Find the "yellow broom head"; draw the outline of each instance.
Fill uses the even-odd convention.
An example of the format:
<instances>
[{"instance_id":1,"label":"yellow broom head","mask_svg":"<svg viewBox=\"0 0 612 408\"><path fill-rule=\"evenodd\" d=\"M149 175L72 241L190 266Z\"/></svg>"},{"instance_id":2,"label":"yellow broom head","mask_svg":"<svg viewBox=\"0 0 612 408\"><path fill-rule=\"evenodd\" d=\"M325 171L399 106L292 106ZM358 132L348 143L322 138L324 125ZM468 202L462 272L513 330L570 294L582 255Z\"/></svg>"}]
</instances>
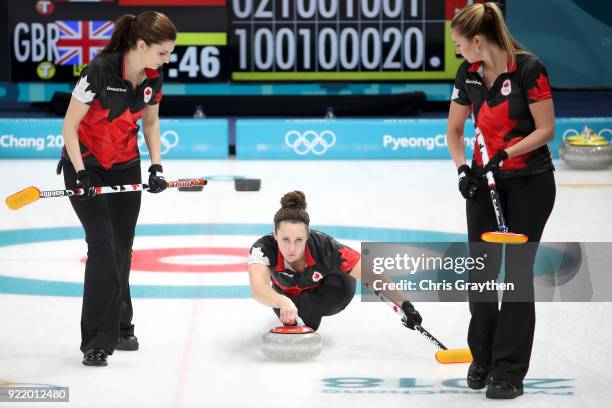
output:
<instances>
[{"instance_id":1,"label":"yellow broom head","mask_svg":"<svg viewBox=\"0 0 612 408\"><path fill-rule=\"evenodd\" d=\"M523 234L514 233L510 232L501 232L498 231L494 232L486 232L481 235L481 239L486 242L495 243L521 244L522 244L528 241L528 237Z\"/></svg>"},{"instance_id":2,"label":"yellow broom head","mask_svg":"<svg viewBox=\"0 0 612 408\"><path fill-rule=\"evenodd\" d=\"M37 188L32 186L11 195L6 198L5 201L6 204L10 209L15 210L19 209L39 199L40 197L40 190Z\"/></svg>"},{"instance_id":3,"label":"yellow broom head","mask_svg":"<svg viewBox=\"0 0 612 408\"><path fill-rule=\"evenodd\" d=\"M435 355L436 360L440 363L444 364L461 363L471 363L473 359L472 355L469 349L448 349L446 350L438 350Z\"/></svg>"}]
</instances>

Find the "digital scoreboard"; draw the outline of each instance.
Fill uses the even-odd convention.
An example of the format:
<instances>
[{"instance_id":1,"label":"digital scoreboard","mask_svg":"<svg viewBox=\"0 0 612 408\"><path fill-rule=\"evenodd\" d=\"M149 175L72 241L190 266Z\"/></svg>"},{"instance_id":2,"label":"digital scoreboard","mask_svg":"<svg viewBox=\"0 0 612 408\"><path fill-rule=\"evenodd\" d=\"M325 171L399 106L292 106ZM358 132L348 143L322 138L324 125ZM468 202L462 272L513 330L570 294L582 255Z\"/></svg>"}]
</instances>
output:
<instances>
[{"instance_id":1,"label":"digital scoreboard","mask_svg":"<svg viewBox=\"0 0 612 408\"><path fill-rule=\"evenodd\" d=\"M179 31L175 50L165 68L165 81L194 83L235 81L239 82L362 81L370 82L453 79L460 62L450 38L450 21L457 11L474 0L140 0L64 1L42 0L31 2L8 0L8 24L11 46L11 81L73 81L112 35L113 21L123 14L138 14L147 9L160 10L171 18Z\"/></svg>"},{"instance_id":2,"label":"digital scoreboard","mask_svg":"<svg viewBox=\"0 0 612 408\"><path fill-rule=\"evenodd\" d=\"M397 0L232 0L230 27L230 37L232 61L232 79L273 81L282 80L377 80L439 79L448 76L447 65L456 66L454 52L451 48L447 56L445 8L445 1Z\"/></svg>"}]
</instances>

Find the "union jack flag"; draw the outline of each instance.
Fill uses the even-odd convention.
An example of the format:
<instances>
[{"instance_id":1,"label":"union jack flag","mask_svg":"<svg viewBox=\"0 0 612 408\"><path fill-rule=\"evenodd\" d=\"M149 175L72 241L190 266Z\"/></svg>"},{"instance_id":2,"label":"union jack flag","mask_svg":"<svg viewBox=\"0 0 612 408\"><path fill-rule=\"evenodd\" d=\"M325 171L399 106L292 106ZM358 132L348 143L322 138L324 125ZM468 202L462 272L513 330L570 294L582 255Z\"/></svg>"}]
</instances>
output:
<instances>
[{"instance_id":1,"label":"union jack flag","mask_svg":"<svg viewBox=\"0 0 612 408\"><path fill-rule=\"evenodd\" d=\"M59 30L59 39L56 44L59 55L55 65L67 65L88 64L103 47L107 44L111 37L115 24L111 21L91 21L87 20L79 21L64 21L55 21L55 23Z\"/></svg>"}]
</instances>

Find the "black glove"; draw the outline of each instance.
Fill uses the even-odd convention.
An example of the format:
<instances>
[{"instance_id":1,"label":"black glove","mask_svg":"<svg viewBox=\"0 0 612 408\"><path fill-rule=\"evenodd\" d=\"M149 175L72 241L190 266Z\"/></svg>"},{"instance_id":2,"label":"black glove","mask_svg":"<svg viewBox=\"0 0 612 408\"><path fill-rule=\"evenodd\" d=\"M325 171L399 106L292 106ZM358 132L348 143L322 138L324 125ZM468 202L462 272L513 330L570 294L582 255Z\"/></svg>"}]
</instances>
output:
<instances>
[{"instance_id":1,"label":"black glove","mask_svg":"<svg viewBox=\"0 0 612 408\"><path fill-rule=\"evenodd\" d=\"M418 312L410 302L406 300L403 302L401 307L406 317L402 319L402 323L408 328L414 330L416 325L420 325L422 321L422 318Z\"/></svg>"},{"instance_id":2,"label":"black glove","mask_svg":"<svg viewBox=\"0 0 612 408\"><path fill-rule=\"evenodd\" d=\"M148 191L151 193L159 193L166 189L167 185L166 181L163 175L163 167L159 164L152 164L148 170L150 174L148 183L149 187Z\"/></svg>"},{"instance_id":3,"label":"black glove","mask_svg":"<svg viewBox=\"0 0 612 408\"><path fill-rule=\"evenodd\" d=\"M84 193L85 194L76 196L80 201L83 201L93 197L96 195L95 187L93 186L89 175L87 170L81 170L77 172L76 189L83 189Z\"/></svg>"},{"instance_id":4,"label":"black glove","mask_svg":"<svg viewBox=\"0 0 612 408\"><path fill-rule=\"evenodd\" d=\"M499 150L489 161L483 168L482 171L482 175L485 176L489 170L490 171L496 172L499 168L502 162L508 158L508 153L504 150Z\"/></svg>"},{"instance_id":5,"label":"black glove","mask_svg":"<svg viewBox=\"0 0 612 408\"><path fill-rule=\"evenodd\" d=\"M478 187L479 179L467 164L463 164L457 169L459 177L458 186L460 192L465 199L471 199L473 198Z\"/></svg>"}]
</instances>

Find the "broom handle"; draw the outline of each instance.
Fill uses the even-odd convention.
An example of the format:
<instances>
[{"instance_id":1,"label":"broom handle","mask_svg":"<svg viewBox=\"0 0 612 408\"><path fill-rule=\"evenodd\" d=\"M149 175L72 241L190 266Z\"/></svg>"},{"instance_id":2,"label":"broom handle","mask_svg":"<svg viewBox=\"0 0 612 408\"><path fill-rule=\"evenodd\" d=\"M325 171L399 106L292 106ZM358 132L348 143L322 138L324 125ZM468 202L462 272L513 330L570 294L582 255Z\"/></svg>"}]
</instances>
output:
<instances>
[{"instance_id":1,"label":"broom handle","mask_svg":"<svg viewBox=\"0 0 612 408\"><path fill-rule=\"evenodd\" d=\"M426 338L437 348L441 350L447 350L447 347L445 346L430 333L424 328L418 324L415 324L414 327L418 332ZM398 306L393 302L385 297L380 291L373 291L379 298L393 309L403 320L407 318L402 308Z\"/></svg>"},{"instance_id":2,"label":"broom handle","mask_svg":"<svg viewBox=\"0 0 612 408\"><path fill-rule=\"evenodd\" d=\"M509 230L504 217L499 196L497 191L494 177L492 171L489 171L485 174L487 182L498 226L498 230L505 233L509 231ZM489 157L482 131L477 126L476 131L476 136L484 168L489 163Z\"/></svg>"},{"instance_id":3,"label":"broom handle","mask_svg":"<svg viewBox=\"0 0 612 408\"><path fill-rule=\"evenodd\" d=\"M143 183L144 184L130 184L110 186L98 186L94 187L96 194L103 194L142 191L148 190L149 186ZM64 190L56 190L40 191L40 198L47 198L84 195L84 192L81 188L72 190L68 189ZM202 186L207 184L207 179L189 179L187 180L167 181L167 188L183 187Z\"/></svg>"}]
</instances>

